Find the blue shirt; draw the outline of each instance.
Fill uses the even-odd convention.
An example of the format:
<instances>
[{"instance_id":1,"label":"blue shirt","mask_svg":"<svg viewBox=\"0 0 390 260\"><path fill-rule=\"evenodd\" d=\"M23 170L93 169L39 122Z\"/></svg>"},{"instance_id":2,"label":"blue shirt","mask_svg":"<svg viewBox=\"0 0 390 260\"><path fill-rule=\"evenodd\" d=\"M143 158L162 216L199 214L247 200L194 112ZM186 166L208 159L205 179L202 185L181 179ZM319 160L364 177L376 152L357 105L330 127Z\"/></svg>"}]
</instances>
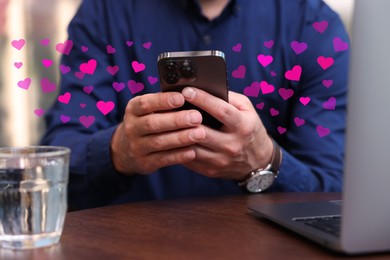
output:
<instances>
[{"instance_id":1,"label":"blue shirt","mask_svg":"<svg viewBox=\"0 0 390 260\"><path fill-rule=\"evenodd\" d=\"M115 171L110 156L110 140L118 124L122 120L127 102L135 96L160 91L156 61L161 52L217 49L224 52L226 57L230 90L247 95L251 100L268 132L283 149L283 158L279 175L270 191L340 191L342 186L345 125L348 54L348 37L338 16L320 0L232 0L217 19L210 21L203 16L197 1L183 0L84 0L69 27L69 41L62 46L63 57L61 64L62 77L59 98L46 116L47 131L42 140L42 144L67 146L72 149L70 169L69 197L70 209L78 209L132 201L237 194L243 192L234 181L208 178L195 173L179 165L164 168L148 176L137 175L130 177L124 176Z\"/></svg>"}]
</instances>

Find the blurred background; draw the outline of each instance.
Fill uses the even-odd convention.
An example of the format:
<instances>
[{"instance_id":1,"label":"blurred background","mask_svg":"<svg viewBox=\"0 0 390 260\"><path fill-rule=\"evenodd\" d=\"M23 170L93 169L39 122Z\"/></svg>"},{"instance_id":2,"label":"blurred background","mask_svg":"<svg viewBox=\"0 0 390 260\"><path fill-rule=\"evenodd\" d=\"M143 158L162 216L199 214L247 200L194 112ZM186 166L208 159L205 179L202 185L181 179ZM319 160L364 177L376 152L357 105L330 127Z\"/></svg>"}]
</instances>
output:
<instances>
[{"instance_id":1,"label":"blurred background","mask_svg":"<svg viewBox=\"0 0 390 260\"><path fill-rule=\"evenodd\" d=\"M58 84L60 75L59 66L60 53L56 51L55 46L65 41L67 37L66 30L69 22L77 10L81 0L0 0L0 146L17 146L37 144L44 130L43 115L58 95ZM325 0L332 8L340 14L349 32L350 30L354 0ZM46 79L50 82L57 85L57 91L47 92L42 92L40 83L42 79Z\"/></svg>"}]
</instances>

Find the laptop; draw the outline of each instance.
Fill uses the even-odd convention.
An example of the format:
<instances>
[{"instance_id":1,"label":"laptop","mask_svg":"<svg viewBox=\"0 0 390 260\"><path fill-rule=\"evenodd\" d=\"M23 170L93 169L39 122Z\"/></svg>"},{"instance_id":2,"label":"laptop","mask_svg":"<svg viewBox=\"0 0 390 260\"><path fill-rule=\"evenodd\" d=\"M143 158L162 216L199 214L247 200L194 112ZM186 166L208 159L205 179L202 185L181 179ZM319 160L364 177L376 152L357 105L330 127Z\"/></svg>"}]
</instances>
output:
<instances>
[{"instance_id":1,"label":"laptop","mask_svg":"<svg viewBox=\"0 0 390 260\"><path fill-rule=\"evenodd\" d=\"M353 21L349 88L348 97L347 132L346 136L345 167L342 197L342 201L317 202L258 205L248 205L249 209L255 216L268 219L321 244L331 249L349 254L357 254L390 251L390 245L390 28L390 0L356 0Z\"/></svg>"}]
</instances>

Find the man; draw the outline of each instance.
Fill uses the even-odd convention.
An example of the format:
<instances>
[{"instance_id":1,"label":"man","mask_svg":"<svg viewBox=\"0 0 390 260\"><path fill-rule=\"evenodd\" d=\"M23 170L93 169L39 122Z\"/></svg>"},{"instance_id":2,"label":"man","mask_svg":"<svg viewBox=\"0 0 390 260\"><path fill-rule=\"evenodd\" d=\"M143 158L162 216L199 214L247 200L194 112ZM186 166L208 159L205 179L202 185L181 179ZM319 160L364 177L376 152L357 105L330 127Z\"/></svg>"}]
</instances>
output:
<instances>
[{"instance_id":1,"label":"man","mask_svg":"<svg viewBox=\"0 0 390 260\"><path fill-rule=\"evenodd\" d=\"M63 75L59 100L47 115L48 130L43 139L44 144L69 146L72 150L69 196L71 210L131 201L206 196L243 193L248 185L258 185L263 173L270 177L259 185L268 191L340 191L342 178L348 53L348 38L339 17L319 0L231 0L171 0L167 1L151 0L85 0L69 27L69 40L62 46L64 54L61 67ZM187 87L180 93L161 93L157 78L157 55L168 51L213 50L223 51L226 56L230 90L228 103L192 87ZM173 111L186 101L202 108L224 124L218 131L202 125L202 115L196 110Z\"/></svg>"}]
</instances>

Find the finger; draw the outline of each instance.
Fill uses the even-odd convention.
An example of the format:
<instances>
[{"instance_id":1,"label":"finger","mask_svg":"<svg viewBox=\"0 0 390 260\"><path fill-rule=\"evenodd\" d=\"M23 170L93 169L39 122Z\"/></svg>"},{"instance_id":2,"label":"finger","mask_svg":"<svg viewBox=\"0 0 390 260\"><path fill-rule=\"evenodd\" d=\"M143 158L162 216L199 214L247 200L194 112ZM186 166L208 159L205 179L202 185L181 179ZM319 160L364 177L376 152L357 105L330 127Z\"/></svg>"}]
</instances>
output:
<instances>
[{"instance_id":1,"label":"finger","mask_svg":"<svg viewBox=\"0 0 390 260\"><path fill-rule=\"evenodd\" d=\"M184 104L184 98L181 93L175 92L166 92L160 93L147 94L140 96L138 96L130 100L126 108L127 112L128 112L137 116L141 116L159 111L165 111L180 107Z\"/></svg>"},{"instance_id":2,"label":"finger","mask_svg":"<svg viewBox=\"0 0 390 260\"><path fill-rule=\"evenodd\" d=\"M186 101L187 101L200 108L204 110L217 119L227 127L230 128L235 128L239 127L240 123L242 120L241 114L237 108L221 99L214 96L202 90L190 87L187 87L183 89L182 93Z\"/></svg>"}]
</instances>

